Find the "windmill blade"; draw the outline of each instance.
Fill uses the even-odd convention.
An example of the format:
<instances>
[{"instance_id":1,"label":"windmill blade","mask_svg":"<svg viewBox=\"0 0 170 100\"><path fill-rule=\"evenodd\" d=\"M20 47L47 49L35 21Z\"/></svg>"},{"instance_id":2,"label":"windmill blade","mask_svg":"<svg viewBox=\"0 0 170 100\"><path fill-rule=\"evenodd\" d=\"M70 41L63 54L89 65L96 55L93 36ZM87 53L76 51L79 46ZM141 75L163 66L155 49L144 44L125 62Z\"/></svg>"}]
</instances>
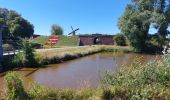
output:
<instances>
[{"instance_id":1,"label":"windmill blade","mask_svg":"<svg viewBox=\"0 0 170 100\"><path fill-rule=\"evenodd\" d=\"M68 35L72 35L70 34L75 35L76 35L76 31L78 31L80 29L78 28L74 30L72 26L71 25L72 32L68 33Z\"/></svg>"},{"instance_id":2,"label":"windmill blade","mask_svg":"<svg viewBox=\"0 0 170 100\"><path fill-rule=\"evenodd\" d=\"M73 27L71 26L72 31L74 31Z\"/></svg>"},{"instance_id":3,"label":"windmill blade","mask_svg":"<svg viewBox=\"0 0 170 100\"><path fill-rule=\"evenodd\" d=\"M68 34L69 35L73 34L72 33L72 32Z\"/></svg>"}]
</instances>

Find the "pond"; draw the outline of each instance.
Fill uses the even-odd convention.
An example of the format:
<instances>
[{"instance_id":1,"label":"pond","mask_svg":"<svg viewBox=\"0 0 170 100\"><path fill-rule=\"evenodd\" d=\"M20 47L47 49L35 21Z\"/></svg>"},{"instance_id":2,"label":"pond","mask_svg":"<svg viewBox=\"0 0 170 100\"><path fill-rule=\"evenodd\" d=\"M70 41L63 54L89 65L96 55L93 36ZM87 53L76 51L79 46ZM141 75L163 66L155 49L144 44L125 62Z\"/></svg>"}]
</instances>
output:
<instances>
[{"instance_id":1,"label":"pond","mask_svg":"<svg viewBox=\"0 0 170 100\"><path fill-rule=\"evenodd\" d=\"M66 88L77 89L86 87L95 88L99 86L101 77L106 70L108 70L114 72L118 70L122 64L129 66L134 59L134 58L138 57L142 57L142 62L144 63L152 59L155 59L157 55L134 54L136 53L111 53L106 52L108 53L103 52L105 53L100 53L88 56L73 60L58 64L56 64L48 65L47 67L43 68L25 68L15 71L18 73L22 75L24 79L24 83L25 87L29 87L29 84L32 82L36 82L46 87L55 88ZM0 86L1 90L4 86L4 83L3 76L1 76L0 79Z\"/></svg>"}]
</instances>

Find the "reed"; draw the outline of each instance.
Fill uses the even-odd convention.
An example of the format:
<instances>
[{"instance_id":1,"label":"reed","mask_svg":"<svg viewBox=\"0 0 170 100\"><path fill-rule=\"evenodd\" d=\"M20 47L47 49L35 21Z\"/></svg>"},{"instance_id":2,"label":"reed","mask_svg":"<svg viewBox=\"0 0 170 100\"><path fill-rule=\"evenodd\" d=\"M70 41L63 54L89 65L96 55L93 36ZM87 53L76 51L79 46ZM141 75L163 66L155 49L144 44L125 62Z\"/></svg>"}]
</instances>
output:
<instances>
[{"instance_id":1,"label":"reed","mask_svg":"<svg viewBox=\"0 0 170 100\"><path fill-rule=\"evenodd\" d=\"M59 48L53 49L45 49L37 50L37 54L38 52L41 56L42 54L43 64L47 64L60 63L64 61L70 60L78 58L89 55L100 52L128 52L132 51L129 47L125 47L113 46L86 46L82 47L75 47L63 48L57 49Z\"/></svg>"}]
</instances>

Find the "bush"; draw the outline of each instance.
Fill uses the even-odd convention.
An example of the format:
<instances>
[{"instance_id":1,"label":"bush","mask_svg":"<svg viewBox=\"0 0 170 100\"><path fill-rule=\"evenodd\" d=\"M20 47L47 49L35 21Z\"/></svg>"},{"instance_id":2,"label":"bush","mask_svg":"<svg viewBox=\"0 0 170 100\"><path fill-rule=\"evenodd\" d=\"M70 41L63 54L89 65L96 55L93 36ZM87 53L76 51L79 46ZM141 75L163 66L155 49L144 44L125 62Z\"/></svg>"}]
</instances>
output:
<instances>
[{"instance_id":1,"label":"bush","mask_svg":"<svg viewBox=\"0 0 170 100\"><path fill-rule=\"evenodd\" d=\"M43 56L38 53L33 54L35 55L34 58L36 62L37 65L41 65L43 62Z\"/></svg>"},{"instance_id":2,"label":"bush","mask_svg":"<svg viewBox=\"0 0 170 100\"><path fill-rule=\"evenodd\" d=\"M126 37L122 34L118 34L115 36L115 40L118 46L126 46Z\"/></svg>"},{"instance_id":3,"label":"bush","mask_svg":"<svg viewBox=\"0 0 170 100\"><path fill-rule=\"evenodd\" d=\"M33 84L32 86L33 86L29 93L30 93L30 97L34 100L74 100L74 99L76 96L76 92L68 89L62 90L63 89L58 90L60 89L51 89L43 87L37 84Z\"/></svg>"},{"instance_id":4,"label":"bush","mask_svg":"<svg viewBox=\"0 0 170 100\"><path fill-rule=\"evenodd\" d=\"M12 64L15 66L20 67L24 66L26 61L24 53L20 52L18 53L17 53L14 57L12 61Z\"/></svg>"},{"instance_id":5,"label":"bush","mask_svg":"<svg viewBox=\"0 0 170 100\"><path fill-rule=\"evenodd\" d=\"M19 45L21 45L21 49L22 51L16 54L13 59L12 61L14 66L20 67L23 66L34 67L42 64L43 57L39 54L35 53L34 54L34 49L32 47L32 43L31 43L27 40L22 40L21 44Z\"/></svg>"},{"instance_id":6,"label":"bush","mask_svg":"<svg viewBox=\"0 0 170 100\"><path fill-rule=\"evenodd\" d=\"M108 93L110 97L110 94L115 100L115 98L128 99L163 99L170 98L170 57L168 56L164 56L159 60L155 60L145 64L141 64L141 63L140 59L136 59L131 65L130 67L127 66L125 67L117 73L116 74L108 72L105 75L102 81L107 86L111 86L108 88L110 89L103 93L107 94L105 95L102 97L108 97L107 95Z\"/></svg>"},{"instance_id":7,"label":"bush","mask_svg":"<svg viewBox=\"0 0 170 100\"><path fill-rule=\"evenodd\" d=\"M21 78L19 75L13 72L9 72L5 77L5 79L7 87L7 92L8 92L7 96L7 100L29 100L29 98L27 94L24 89Z\"/></svg>"}]
</instances>

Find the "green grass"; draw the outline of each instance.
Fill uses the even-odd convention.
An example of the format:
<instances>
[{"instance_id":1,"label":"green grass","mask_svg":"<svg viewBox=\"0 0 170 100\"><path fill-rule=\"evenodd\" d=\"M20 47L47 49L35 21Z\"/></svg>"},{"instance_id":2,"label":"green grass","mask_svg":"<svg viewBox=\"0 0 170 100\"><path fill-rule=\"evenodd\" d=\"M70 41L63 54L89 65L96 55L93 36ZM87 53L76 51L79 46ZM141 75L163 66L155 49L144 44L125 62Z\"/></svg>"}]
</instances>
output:
<instances>
[{"instance_id":1,"label":"green grass","mask_svg":"<svg viewBox=\"0 0 170 100\"><path fill-rule=\"evenodd\" d=\"M60 36L59 41L55 44L58 46L77 46L78 40L78 36Z\"/></svg>"},{"instance_id":2,"label":"green grass","mask_svg":"<svg viewBox=\"0 0 170 100\"><path fill-rule=\"evenodd\" d=\"M78 36L67 36L61 35L60 37L59 35L59 40L56 44L55 46L60 46L58 47L63 46L77 46L78 40ZM50 37L51 36L40 36L31 41L34 43L42 44L43 45L47 42Z\"/></svg>"},{"instance_id":3,"label":"green grass","mask_svg":"<svg viewBox=\"0 0 170 100\"><path fill-rule=\"evenodd\" d=\"M51 36L49 36L40 36L32 40L33 43L36 43L44 45L46 42L46 40L47 42L50 37Z\"/></svg>"},{"instance_id":4,"label":"green grass","mask_svg":"<svg viewBox=\"0 0 170 100\"><path fill-rule=\"evenodd\" d=\"M37 50L37 53L41 55L43 60L43 64L48 64L59 63L65 61L74 59L88 55L89 55L100 52L129 52L132 50L128 47L112 46L85 46L81 47L69 47L58 49L47 49Z\"/></svg>"}]
</instances>

